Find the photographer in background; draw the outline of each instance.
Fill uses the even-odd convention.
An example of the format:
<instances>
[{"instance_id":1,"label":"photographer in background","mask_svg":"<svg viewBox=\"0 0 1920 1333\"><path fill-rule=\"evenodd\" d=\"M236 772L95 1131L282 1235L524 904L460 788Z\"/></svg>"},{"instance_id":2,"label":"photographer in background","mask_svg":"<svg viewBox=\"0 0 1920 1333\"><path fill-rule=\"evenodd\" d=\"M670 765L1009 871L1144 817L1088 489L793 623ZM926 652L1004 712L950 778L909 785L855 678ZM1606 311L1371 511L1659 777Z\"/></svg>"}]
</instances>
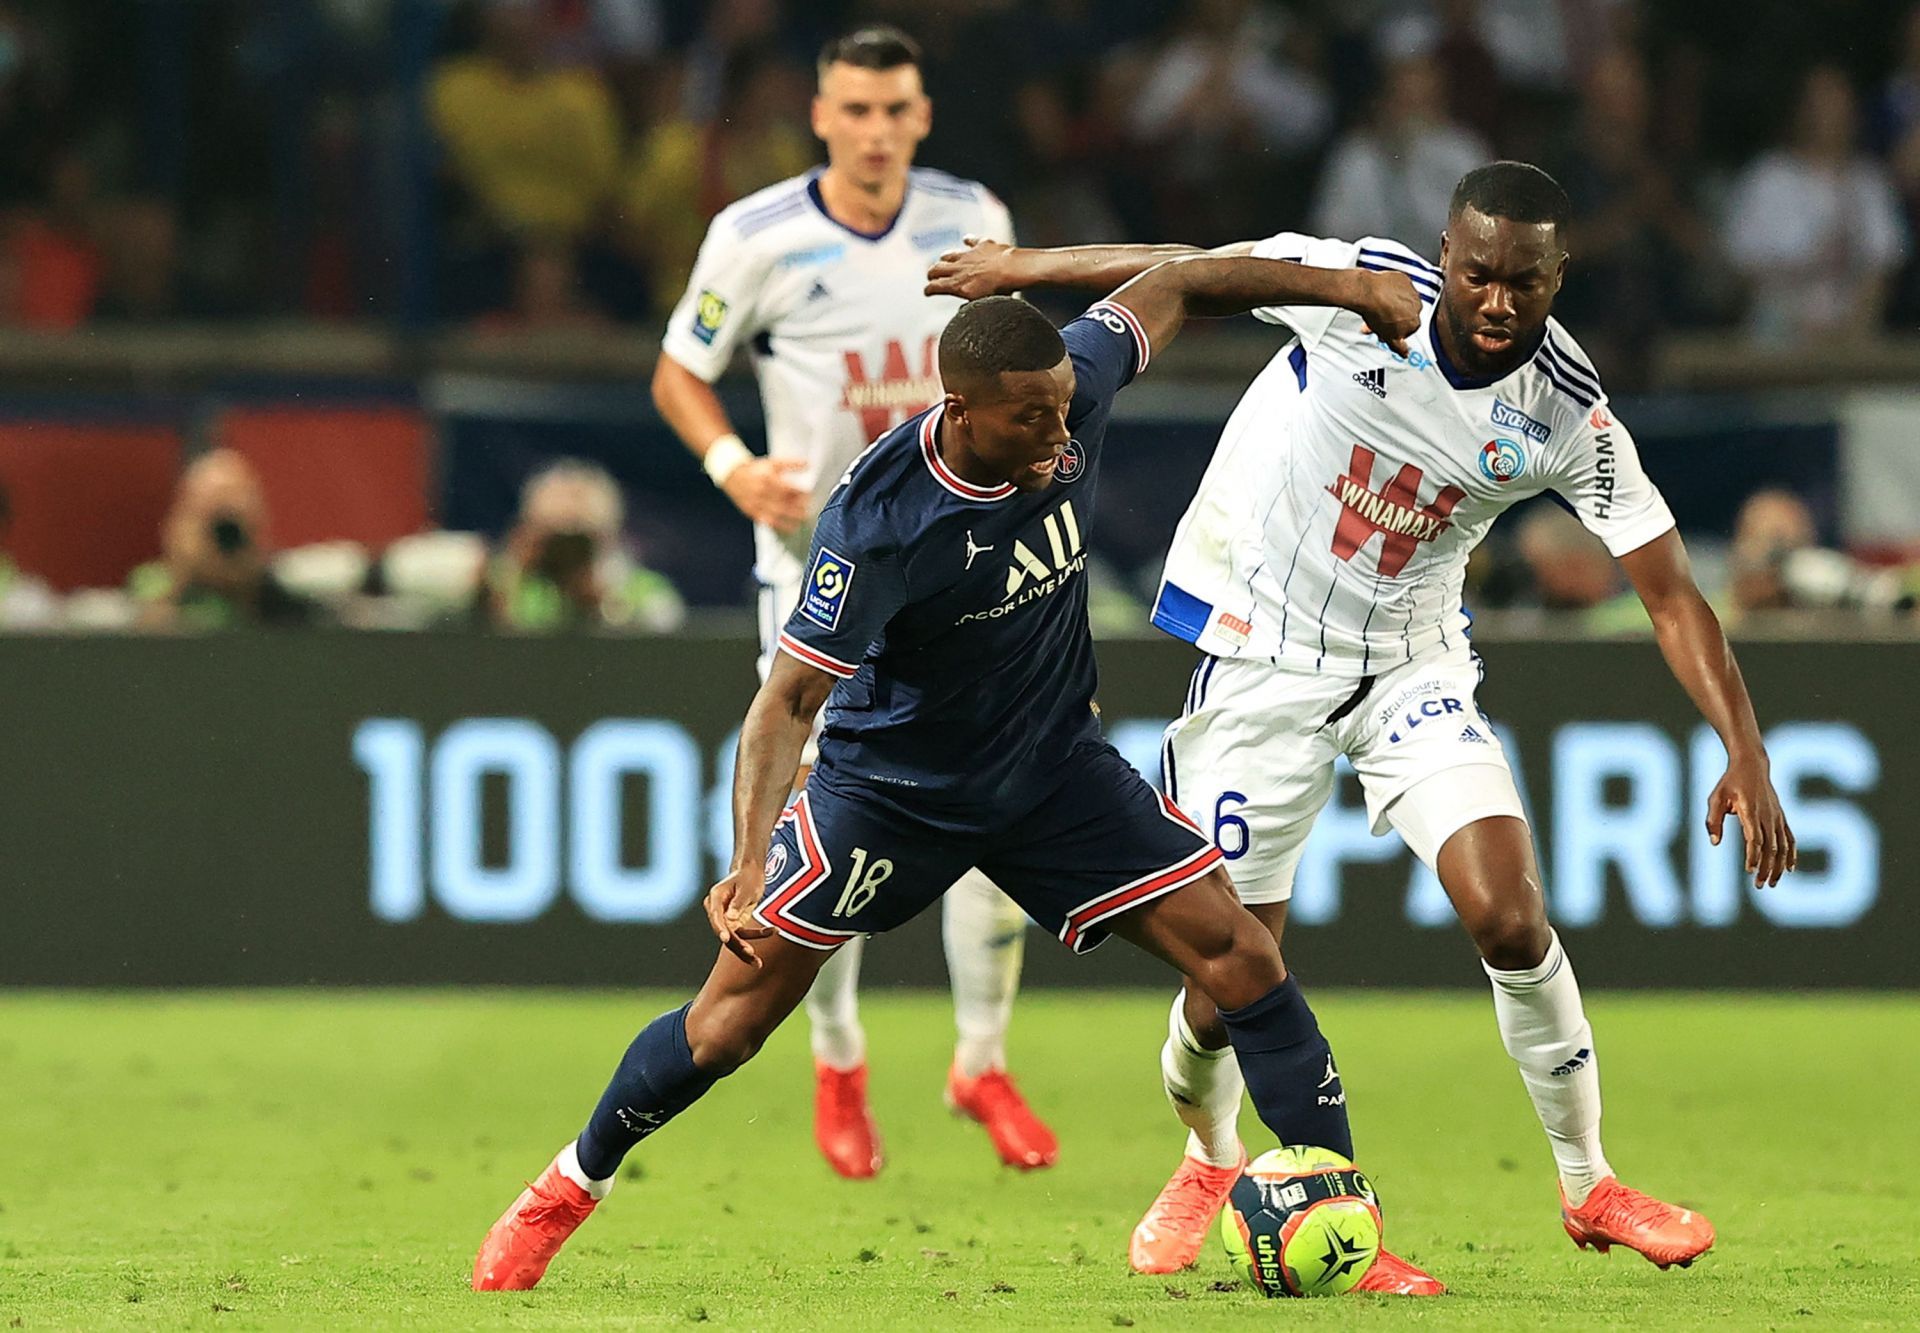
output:
<instances>
[{"instance_id":1,"label":"photographer in background","mask_svg":"<svg viewBox=\"0 0 1920 1333\"><path fill-rule=\"evenodd\" d=\"M215 450L197 459L184 471L161 529L162 557L132 571L128 590L137 607L137 627L157 631L205 631L248 625L279 627L312 625L322 617L318 604L286 588L271 572L266 501L256 473L244 457L232 450Z\"/></svg>"},{"instance_id":2,"label":"photographer in background","mask_svg":"<svg viewBox=\"0 0 1920 1333\"><path fill-rule=\"evenodd\" d=\"M478 597L479 619L495 628L531 632L623 627L652 632L669 632L684 623L685 605L667 578L634 562L621 546L625 507L618 486L603 468L575 460L562 460L534 474L524 486L519 517L500 552L491 560Z\"/></svg>"},{"instance_id":3,"label":"photographer in background","mask_svg":"<svg viewBox=\"0 0 1920 1333\"><path fill-rule=\"evenodd\" d=\"M1814 514L1799 496L1781 489L1762 489L1749 496L1737 515L1730 554L1732 617L1737 622L1759 612L1834 610L1899 613L1911 611L1914 600L1898 571L1866 567L1842 552L1819 546Z\"/></svg>"}]
</instances>

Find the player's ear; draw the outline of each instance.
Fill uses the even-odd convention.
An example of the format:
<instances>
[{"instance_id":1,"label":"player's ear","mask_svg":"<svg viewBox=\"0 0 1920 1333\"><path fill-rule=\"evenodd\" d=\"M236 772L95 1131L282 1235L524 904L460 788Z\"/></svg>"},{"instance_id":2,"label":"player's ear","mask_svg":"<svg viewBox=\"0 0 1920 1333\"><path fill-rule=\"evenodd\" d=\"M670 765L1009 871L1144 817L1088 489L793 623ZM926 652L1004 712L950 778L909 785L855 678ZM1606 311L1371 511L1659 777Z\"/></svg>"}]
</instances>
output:
<instances>
[{"instance_id":1,"label":"player's ear","mask_svg":"<svg viewBox=\"0 0 1920 1333\"><path fill-rule=\"evenodd\" d=\"M810 128L816 138L824 141L827 136L826 129L828 106L822 93L816 92L810 103Z\"/></svg>"},{"instance_id":2,"label":"player's ear","mask_svg":"<svg viewBox=\"0 0 1920 1333\"><path fill-rule=\"evenodd\" d=\"M1447 230L1443 229L1440 239L1439 266L1443 269L1445 268L1449 245Z\"/></svg>"}]
</instances>

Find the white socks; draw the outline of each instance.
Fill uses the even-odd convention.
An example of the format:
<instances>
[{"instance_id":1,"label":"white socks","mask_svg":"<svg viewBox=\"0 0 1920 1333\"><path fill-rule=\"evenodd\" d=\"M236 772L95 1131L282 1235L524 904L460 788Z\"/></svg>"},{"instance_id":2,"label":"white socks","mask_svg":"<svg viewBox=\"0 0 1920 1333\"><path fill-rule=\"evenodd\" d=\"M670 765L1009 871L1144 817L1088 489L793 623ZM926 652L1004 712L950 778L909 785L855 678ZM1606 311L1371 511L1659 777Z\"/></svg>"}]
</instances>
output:
<instances>
[{"instance_id":1,"label":"white socks","mask_svg":"<svg viewBox=\"0 0 1920 1333\"><path fill-rule=\"evenodd\" d=\"M1022 966L1027 916L978 869L969 870L947 890L942 903L944 948L951 979L958 1037L955 1058L961 1074L969 1079L1006 1066L1005 1039Z\"/></svg>"},{"instance_id":2,"label":"white socks","mask_svg":"<svg viewBox=\"0 0 1920 1333\"><path fill-rule=\"evenodd\" d=\"M595 1180L587 1176L579 1161L577 1154L577 1141L570 1141L557 1156L554 1164L563 1176L582 1188L596 1201L605 1199L614 1186L615 1178Z\"/></svg>"},{"instance_id":3,"label":"white socks","mask_svg":"<svg viewBox=\"0 0 1920 1333\"><path fill-rule=\"evenodd\" d=\"M970 870L949 889L943 899L944 948L952 982L957 1032L956 1061L965 1077L1005 1067L1005 1039L1023 962L1026 915L978 870ZM866 1062L866 1039L858 1014L857 990L865 937L848 940L822 968L806 997L813 1053L820 1061L837 1070L851 1070Z\"/></svg>"},{"instance_id":4,"label":"white socks","mask_svg":"<svg viewBox=\"0 0 1920 1333\"><path fill-rule=\"evenodd\" d=\"M811 1026L811 1046L816 1059L839 1071L853 1070L866 1062L866 1038L858 1017L857 990L865 937L856 937L843 944L820 970L804 1002Z\"/></svg>"},{"instance_id":5,"label":"white socks","mask_svg":"<svg viewBox=\"0 0 1920 1333\"><path fill-rule=\"evenodd\" d=\"M1160 1056L1165 1091L1181 1121L1189 1128L1187 1155L1217 1167L1236 1167L1242 1151L1236 1125L1245 1086L1231 1045L1208 1051L1197 1039L1184 1016L1185 991L1176 993L1169 1016L1169 1035Z\"/></svg>"},{"instance_id":6,"label":"white socks","mask_svg":"<svg viewBox=\"0 0 1920 1333\"><path fill-rule=\"evenodd\" d=\"M1599 1180L1612 1173L1600 1145L1601 1099L1596 1054L1572 967L1555 933L1545 958L1536 968L1507 972L1485 967L1492 982L1496 1017L1505 1048L1516 1062L1539 1119L1548 1136L1567 1201L1577 1208Z\"/></svg>"}]
</instances>

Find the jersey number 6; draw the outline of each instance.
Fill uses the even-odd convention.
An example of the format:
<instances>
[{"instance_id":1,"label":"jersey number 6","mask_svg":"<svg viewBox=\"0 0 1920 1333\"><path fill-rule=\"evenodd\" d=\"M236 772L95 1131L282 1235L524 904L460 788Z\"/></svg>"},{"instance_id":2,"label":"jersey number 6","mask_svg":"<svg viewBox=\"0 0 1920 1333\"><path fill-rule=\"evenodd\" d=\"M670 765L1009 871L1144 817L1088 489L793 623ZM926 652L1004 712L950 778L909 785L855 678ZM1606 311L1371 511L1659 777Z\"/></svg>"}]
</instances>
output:
<instances>
[{"instance_id":1,"label":"jersey number 6","mask_svg":"<svg viewBox=\"0 0 1920 1333\"><path fill-rule=\"evenodd\" d=\"M1216 803L1212 836L1215 844L1228 861L1236 860L1244 856L1250 847L1251 835L1249 826L1243 818L1228 811L1228 803L1232 802L1237 807L1245 804L1248 798L1245 794L1234 791L1226 791L1221 794ZM1232 830L1231 842L1227 835Z\"/></svg>"}]
</instances>

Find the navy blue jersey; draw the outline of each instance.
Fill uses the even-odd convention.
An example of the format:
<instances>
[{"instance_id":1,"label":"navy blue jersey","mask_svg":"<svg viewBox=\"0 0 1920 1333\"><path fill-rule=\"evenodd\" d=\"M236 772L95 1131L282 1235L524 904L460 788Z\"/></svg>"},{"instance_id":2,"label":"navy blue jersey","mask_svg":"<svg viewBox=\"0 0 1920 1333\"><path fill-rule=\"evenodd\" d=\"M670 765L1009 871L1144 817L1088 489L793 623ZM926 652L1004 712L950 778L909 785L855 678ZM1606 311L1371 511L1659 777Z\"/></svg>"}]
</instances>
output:
<instances>
[{"instance_id":1,"label":"navy blue jersey","mask_svg":"<svg viewBox=\"0 0 1920 1333\"><path fill-rule=\"evenodd\" d=\"M1049 487L1038 492L968 483L943 464L936 446L939 406L883 436L852 466L819 517L800 603L778 640L783 651L842 678L829 700L814 782L871 795L936 827L962 832L989 831L1025 813L1058 785L1060 764L1100 734L1092 705L1097 676L1086 610L1085 562L1096 505L1102 449L1113 398L1149 360L1150 349L1137 317L1123 307L1103 301L1061 331L1077 378L1067 422L1072 439Z\"/></svg>"}]
</instances>

